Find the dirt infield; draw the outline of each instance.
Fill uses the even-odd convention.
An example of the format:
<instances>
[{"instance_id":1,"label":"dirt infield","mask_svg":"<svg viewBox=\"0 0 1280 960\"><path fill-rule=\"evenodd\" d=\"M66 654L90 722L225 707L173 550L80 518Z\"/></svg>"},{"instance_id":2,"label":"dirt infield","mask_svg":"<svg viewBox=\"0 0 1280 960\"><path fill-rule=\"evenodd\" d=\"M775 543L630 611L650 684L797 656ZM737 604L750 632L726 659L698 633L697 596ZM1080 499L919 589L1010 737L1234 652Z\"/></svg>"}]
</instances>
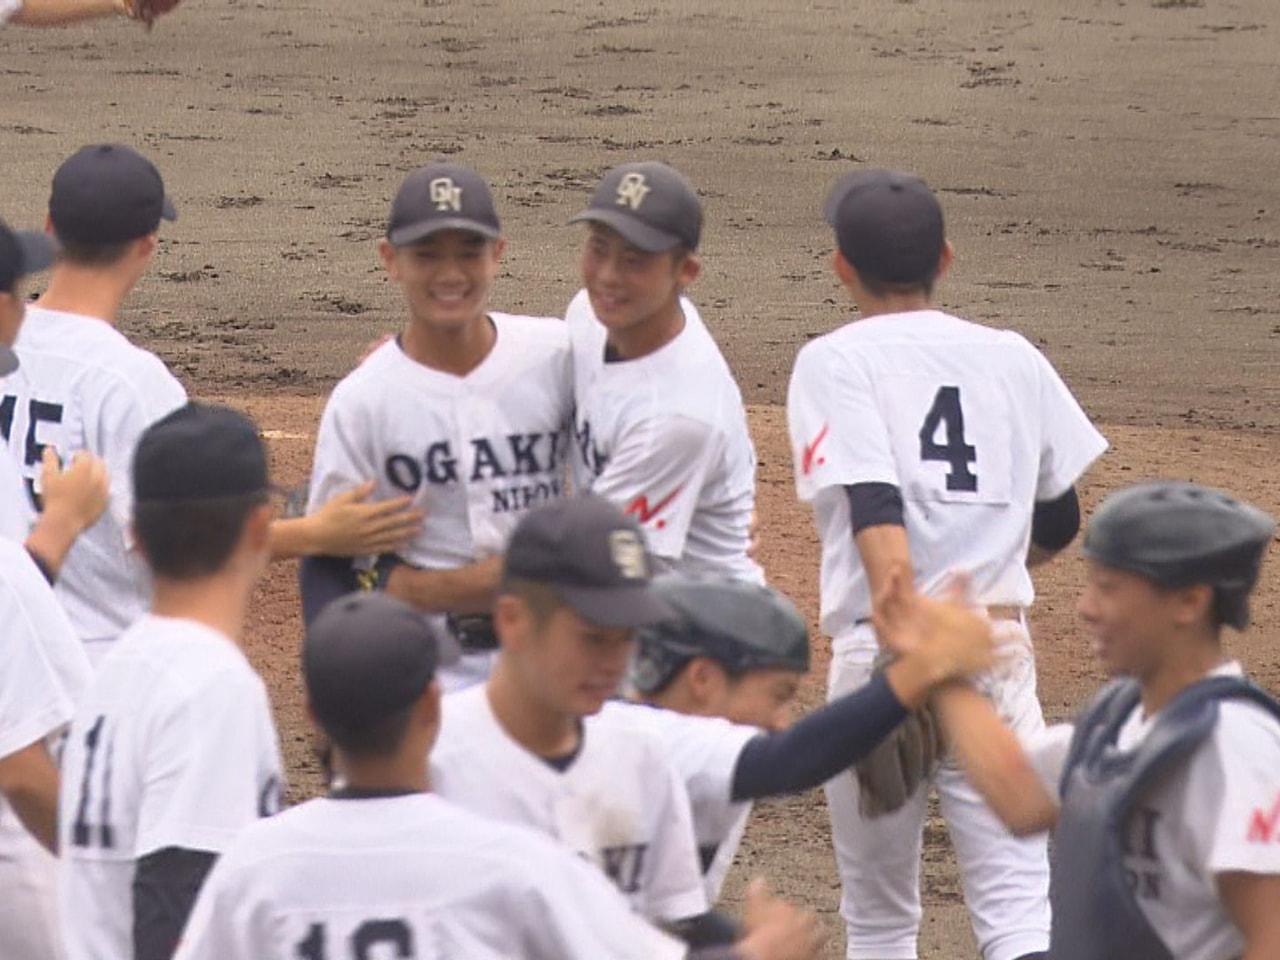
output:
<instances>
[{"instance_id":1,"label":"dirt infield","mask_svg":"<svg viewBox=\"0 0 1280 960\"><path fill-rule=\"evenodd\" d=\"M479 168L493 184L511 241L497 305L514 311L558 313L573 292L578 231L564 225L603 169L627 157L665 158L687 172L706 200L704 271L693 292L748 395L760 456L764 562L772 579L815 617L817 554L809 519L794 501L780 407L795 349L848 317L827 265L831 239L817 212L827 183L851 166L898 166L918 171L941 192L959 259L940 291L945 308L1024 332L1045 350L1114 443L1084 489L1088 504L1119 484L1158 474L1220 483L1280 510L1280 183L1277 178L1280 12L1273 0L814 0L742 0L716 5L673 0L373 0L354 6L327 0L192 0L149 35L118 22L63 31L0 30L1 214L13 224L41 221L51 169L81 142L130 141L158 160L180 210L122 326L172 364L194 394L223 397L252 411L270 433L281 479L303 479L322 396L373 337L398 323L397 295L377 270L372 244L402 172L443 155ZM763 869L781 890L822 910L839 942L837 888L820 796L762 806L733 880ZM315 788L301 721L296 673L297 617L293 571L282 565L264 587L252 628L253 654L275 693L296 797ZM1041 575L1034 621L1046 710L1066 714L1097 680L1072 623L1079 562L1068 558ZM972 955L942 830L929 825L923 957ZM1262 680L1280 689L1273 642L1280 633L1280 577L1273 559L1258 604L1257 627L1236 649ZM820 700L826 653L822 644L805 699Z\"/></svg>"}]
</instances>

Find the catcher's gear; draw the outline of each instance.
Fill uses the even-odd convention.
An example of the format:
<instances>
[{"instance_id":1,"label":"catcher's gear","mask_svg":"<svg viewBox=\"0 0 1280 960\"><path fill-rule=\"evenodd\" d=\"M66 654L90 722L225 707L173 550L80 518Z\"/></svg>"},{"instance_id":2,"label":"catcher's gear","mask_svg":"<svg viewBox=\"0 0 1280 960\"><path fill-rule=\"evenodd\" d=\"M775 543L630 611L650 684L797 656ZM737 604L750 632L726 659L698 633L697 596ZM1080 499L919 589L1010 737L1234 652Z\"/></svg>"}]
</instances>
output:
<instances>
[{"instance_id":1,"label":"catcher's gear","mask_svg":"<svg viewBox=\"0 0 1280 960\"><path fill-rule=\"evenodd\" d=\"M807 626L790 601L777 592L761 585L732 580L673 577L655 581L654 589L665 603L676 611L677 617L641 629L637 635L637 652L632 665L632 683L641 694L652 694L664 688L693 657L704 656L714 659L732 676L754 669L777 668L808 672L810 655Z\"/></svg>"},{"instance_id":2,"label":"catcher's gear","mask_svg":"<svg viewBox=\"0 0 1280 960\"><path fill-rule=\"evenodd\" d=\"M1275 521L1266 513L1221 491L1190 483L1157 480L1128 488L1108 497L1098 509L1086 533L1083 545L1085 555L1107 566L1133 572L1166 589L1205 584L1214 588L1216 610L1219 620L1241 630L1249 623L1248 596L1256 583L1266 545L1275 535Z\"/></svg>"},{"instance_id":3,"label":"catcher's gear","mask_svg":"<svg viewBox=\"0 0 1280 960\"><path fill-rule=\"evenodd\" d=\"M931 779L945 750L940 725L927 703L911 714L854 767L853 773L859 785L859 809L863 816L869 819L892 813L904 805L925 782ZM894 658L893 654L881 653L875 662L874 671L883 671Z\"/></svg>"}]
</instances>

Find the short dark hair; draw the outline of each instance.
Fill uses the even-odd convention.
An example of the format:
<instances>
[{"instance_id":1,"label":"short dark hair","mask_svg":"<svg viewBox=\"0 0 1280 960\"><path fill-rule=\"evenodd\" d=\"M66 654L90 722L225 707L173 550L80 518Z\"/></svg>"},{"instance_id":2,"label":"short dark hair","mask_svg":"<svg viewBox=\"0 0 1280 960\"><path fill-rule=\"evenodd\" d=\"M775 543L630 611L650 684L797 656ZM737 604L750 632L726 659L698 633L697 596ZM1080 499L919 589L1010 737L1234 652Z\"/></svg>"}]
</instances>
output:
<instances>
[{"instance_id":1,"label":"short dark hair","mask_svg":"<svg viewBox=\"0 0 1280 960\"><path fill-rule=\"evenodd\" d=\"M199 500L169 501L143 501L135 504L133 525L136 537L151 569L157 576L174 580L190 580L215 573L224 566L242 535L247 518L257 509L268 502L267 493L261 492L244 496Z\"/></svg>"},{"instance_id":2,"label":"short dark hair","mask_svg":"<svg viewBox=\"0 0 1280 960\"><path fill-rule=\"evenodd\" d=\"M928 276L917 281L906 283L886 281L866 273L859 271L858 278L863 288L874 297L883 298L891 294L910 294L921 293L928 298L932 296L937 280L937 275L936 271Z\"/></svg>"},{"instance_id":3,"label":"short dark hair","mask_svg":"<svg viewBox=\"0 0 1280 960\"><path fill-rule=\"evenodd\" d=\"M386 757L395 753L403 742L415 704L411 704L390 714L357 726L335 723L321 722L321 727L332 743L341 751L354 757Z\"/></svg>"},{"instance_id":4,"label":"short dark hair","mask_svg":"<svg viewBox=\"0 0 1280 960\"><path fill-rule=\"evenodd\" d=\"M107 244L93 244L59 239L59 261L85 267L111 267L122 261L136 240L132 240Z\"/></svg>"},{"instance_id":5,"label":"short dark hair","mask_svg":"<svg viewBox=\"0 0 1280 960\"><path fill-rule=\"evenodd\" d=\"M535 620L539 626L545 624L554 613L566 605L558 591L550 584L517 577L504 577L499 588L499 595L511 595L520 598L531 610Z\"/></svg>"}]
</instances>

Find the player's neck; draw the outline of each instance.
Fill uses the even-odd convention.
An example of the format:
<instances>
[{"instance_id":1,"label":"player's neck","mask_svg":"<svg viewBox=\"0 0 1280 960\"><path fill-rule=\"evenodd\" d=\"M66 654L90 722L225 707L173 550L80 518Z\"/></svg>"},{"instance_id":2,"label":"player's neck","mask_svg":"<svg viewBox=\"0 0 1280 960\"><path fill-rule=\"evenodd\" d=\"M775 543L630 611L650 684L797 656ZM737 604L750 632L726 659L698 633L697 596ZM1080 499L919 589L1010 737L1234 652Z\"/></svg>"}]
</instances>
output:
<instances>
[{"instance_id":1,"label":"player's neck","mask_svg":"<svg viewBox=\"0 0 1280 960\"><path fill-rule=\"evenodd\" d=\"M388 757L354 757L335 749L335 763L343 778L345 787L362 792L397 792L402 791L427 792L430 788L426 762L427 750L423 748L410 751L402 749Z\"/></svg>"},{"instance_id":2,"label":"player's neck","mask_svg":"<svg viewBox=\"0 0 1280 960\"><path fill-rule=\"evenodd\" d=\"M489 354L496 343L497 333L494 323L485 313L456 329L443 329L415 319L410 322L400 341L403 350L411 359L427 367L457 376L464 376L476 368Z\"/></svg>"},{"instance_id":3,"label":"player's neck","mask_svg":"<svg viewBox=\"0 0 1280 960\"><path fill-rule=\"evenodd\" d=\"M51 310L93 317L114 325L121 305L133 286L129 279L114 272L62 263L55 268L50 278L49 286L36 302L37 306Z\"/></svg>"},{"instance_id":4,"label":"player's neck","mask_svg":"<svg viewBox=\"0 0 1280 960\"><path fill-rule=\"evenodd\" d=\"M874 316L913 312L934 309L935 306L930 296L922 292L898 293L891 292L883 296L855 295L854 299L861 318L865 319Z\"/></svg>"},{"instance_id":5,"label":"player's neck","mask_svg":"<svg viewBox=\"0 0 1280 960\"><path fill-rule=\"evenodd\" d=\"M620 360L634 360L650 355L674 340L685 329L686 319L677 297L671 301L664 309L625 329L610 330L607 339Z\"/></svg>"},{"instance_id":6,"label":"player's neck","mask_svg":"<svg viewBox=\"0 0 1280 960\"><path fill-rule=\"evenodd\" d=\"M178 581L159 577L155 579L151 612L158 616L192 620L219 632L239 644L242 636L252 584L245 585L242 577L235 572L225 571L210 576L189 581Z\"/></svg>"},{"instance_id":7,"label":"player's neck","mask_svg":"<svg viewBox=\"0 0 1280 960\"><path fill-rule=\"evenodd\" d=\"M1225 659L1221 647L1215 640L1204 638L1189 641L1184 638L1170 643L1159 667L1150 675L1141 678L1142 707L1145 716L1150 716L1160 711L1182 690L1204 678L1223 663Z\"/></svg>"},{"instance_id":8,"label":"player's neck","mask_svg":"<svg viewBox=\"0 0 1280 960\"><path fill-rule=\"evenodd\" d=\"M550 710L530 696L520 687L503 657L499 657L486 687L488 701L498 723L509 736L528 751L540 757L559 757L574 753L580 742L580 718Z\"/></svg>"}]
</instances>

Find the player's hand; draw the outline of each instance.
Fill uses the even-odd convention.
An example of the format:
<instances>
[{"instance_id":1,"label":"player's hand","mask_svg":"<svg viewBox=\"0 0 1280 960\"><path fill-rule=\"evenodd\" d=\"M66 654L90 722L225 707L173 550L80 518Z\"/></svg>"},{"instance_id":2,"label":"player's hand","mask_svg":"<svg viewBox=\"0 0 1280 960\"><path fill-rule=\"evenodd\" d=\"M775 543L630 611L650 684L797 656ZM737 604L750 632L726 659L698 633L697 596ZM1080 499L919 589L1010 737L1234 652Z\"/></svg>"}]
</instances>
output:
<instances>
[{"instance_id":1,"label":"player's hand","mask_svg":"<svg viewBox=\"0 0 1280 960\"><path fill-rule=\"evenodd\" d=\"M47 519L64 524L73 536L93 525L105 510L109 501L109 473L103 460L85 451L77 452L65 468L61 464L54 446L44 446L42 457L42 471L40 479L44 514Z\"/></svg>"},{"instance_id":2,"label":"player's hand","mask_svg":"<svg viewBox=\"0 0 1280 960\"><path fill-rule=\"evenodd\" d=\"M878 640L884 648L904 657L912 657L930 665L929 673L939 681L965 677L989 668L996 657L991 621L967 604L968 583L965 578L956 576L947 589L945 599L934 599L920 596L915 592L909 570L896 568L891 570L885 585L873 605L873 620Z\"/></svg>"},{"instance_id":3,"label":"player's hand","mask_svg":"<svg viewBox=\"0 0 1280 960\"><path fill-rule=\"evenodd\" d=\"M757 512L753 509L750 516L748 530L747 556L755 560L760 546L758 517Z\"/></svg>"},{"instance_id":4,"label":"player's hand","mask_svg":"<svg viewBox=\"0 0 1280 960\"><path fill-rule=\"evenodd\" d=\"M757 878L749 884L743 915L745 935L737 944L739 956L746 960L814 960L818 955L825 938L814 912L803 910L772 895L763 879Z\"/></svg>"},{"instance_id":5,"label":"player's hand","mask_svg":"<svg viewBox=\"0 0 1280 960\"><path fill-rule=\"evenodd\" d=\"M332 556L368 556L397 552L422 531L423 514L412 506L412 499L406 496L371 503L367 502L377 486L375 481L367 481L358 487L337 495L324 504L315 517L318 554Z\"/></svg>"}]
</instances>

